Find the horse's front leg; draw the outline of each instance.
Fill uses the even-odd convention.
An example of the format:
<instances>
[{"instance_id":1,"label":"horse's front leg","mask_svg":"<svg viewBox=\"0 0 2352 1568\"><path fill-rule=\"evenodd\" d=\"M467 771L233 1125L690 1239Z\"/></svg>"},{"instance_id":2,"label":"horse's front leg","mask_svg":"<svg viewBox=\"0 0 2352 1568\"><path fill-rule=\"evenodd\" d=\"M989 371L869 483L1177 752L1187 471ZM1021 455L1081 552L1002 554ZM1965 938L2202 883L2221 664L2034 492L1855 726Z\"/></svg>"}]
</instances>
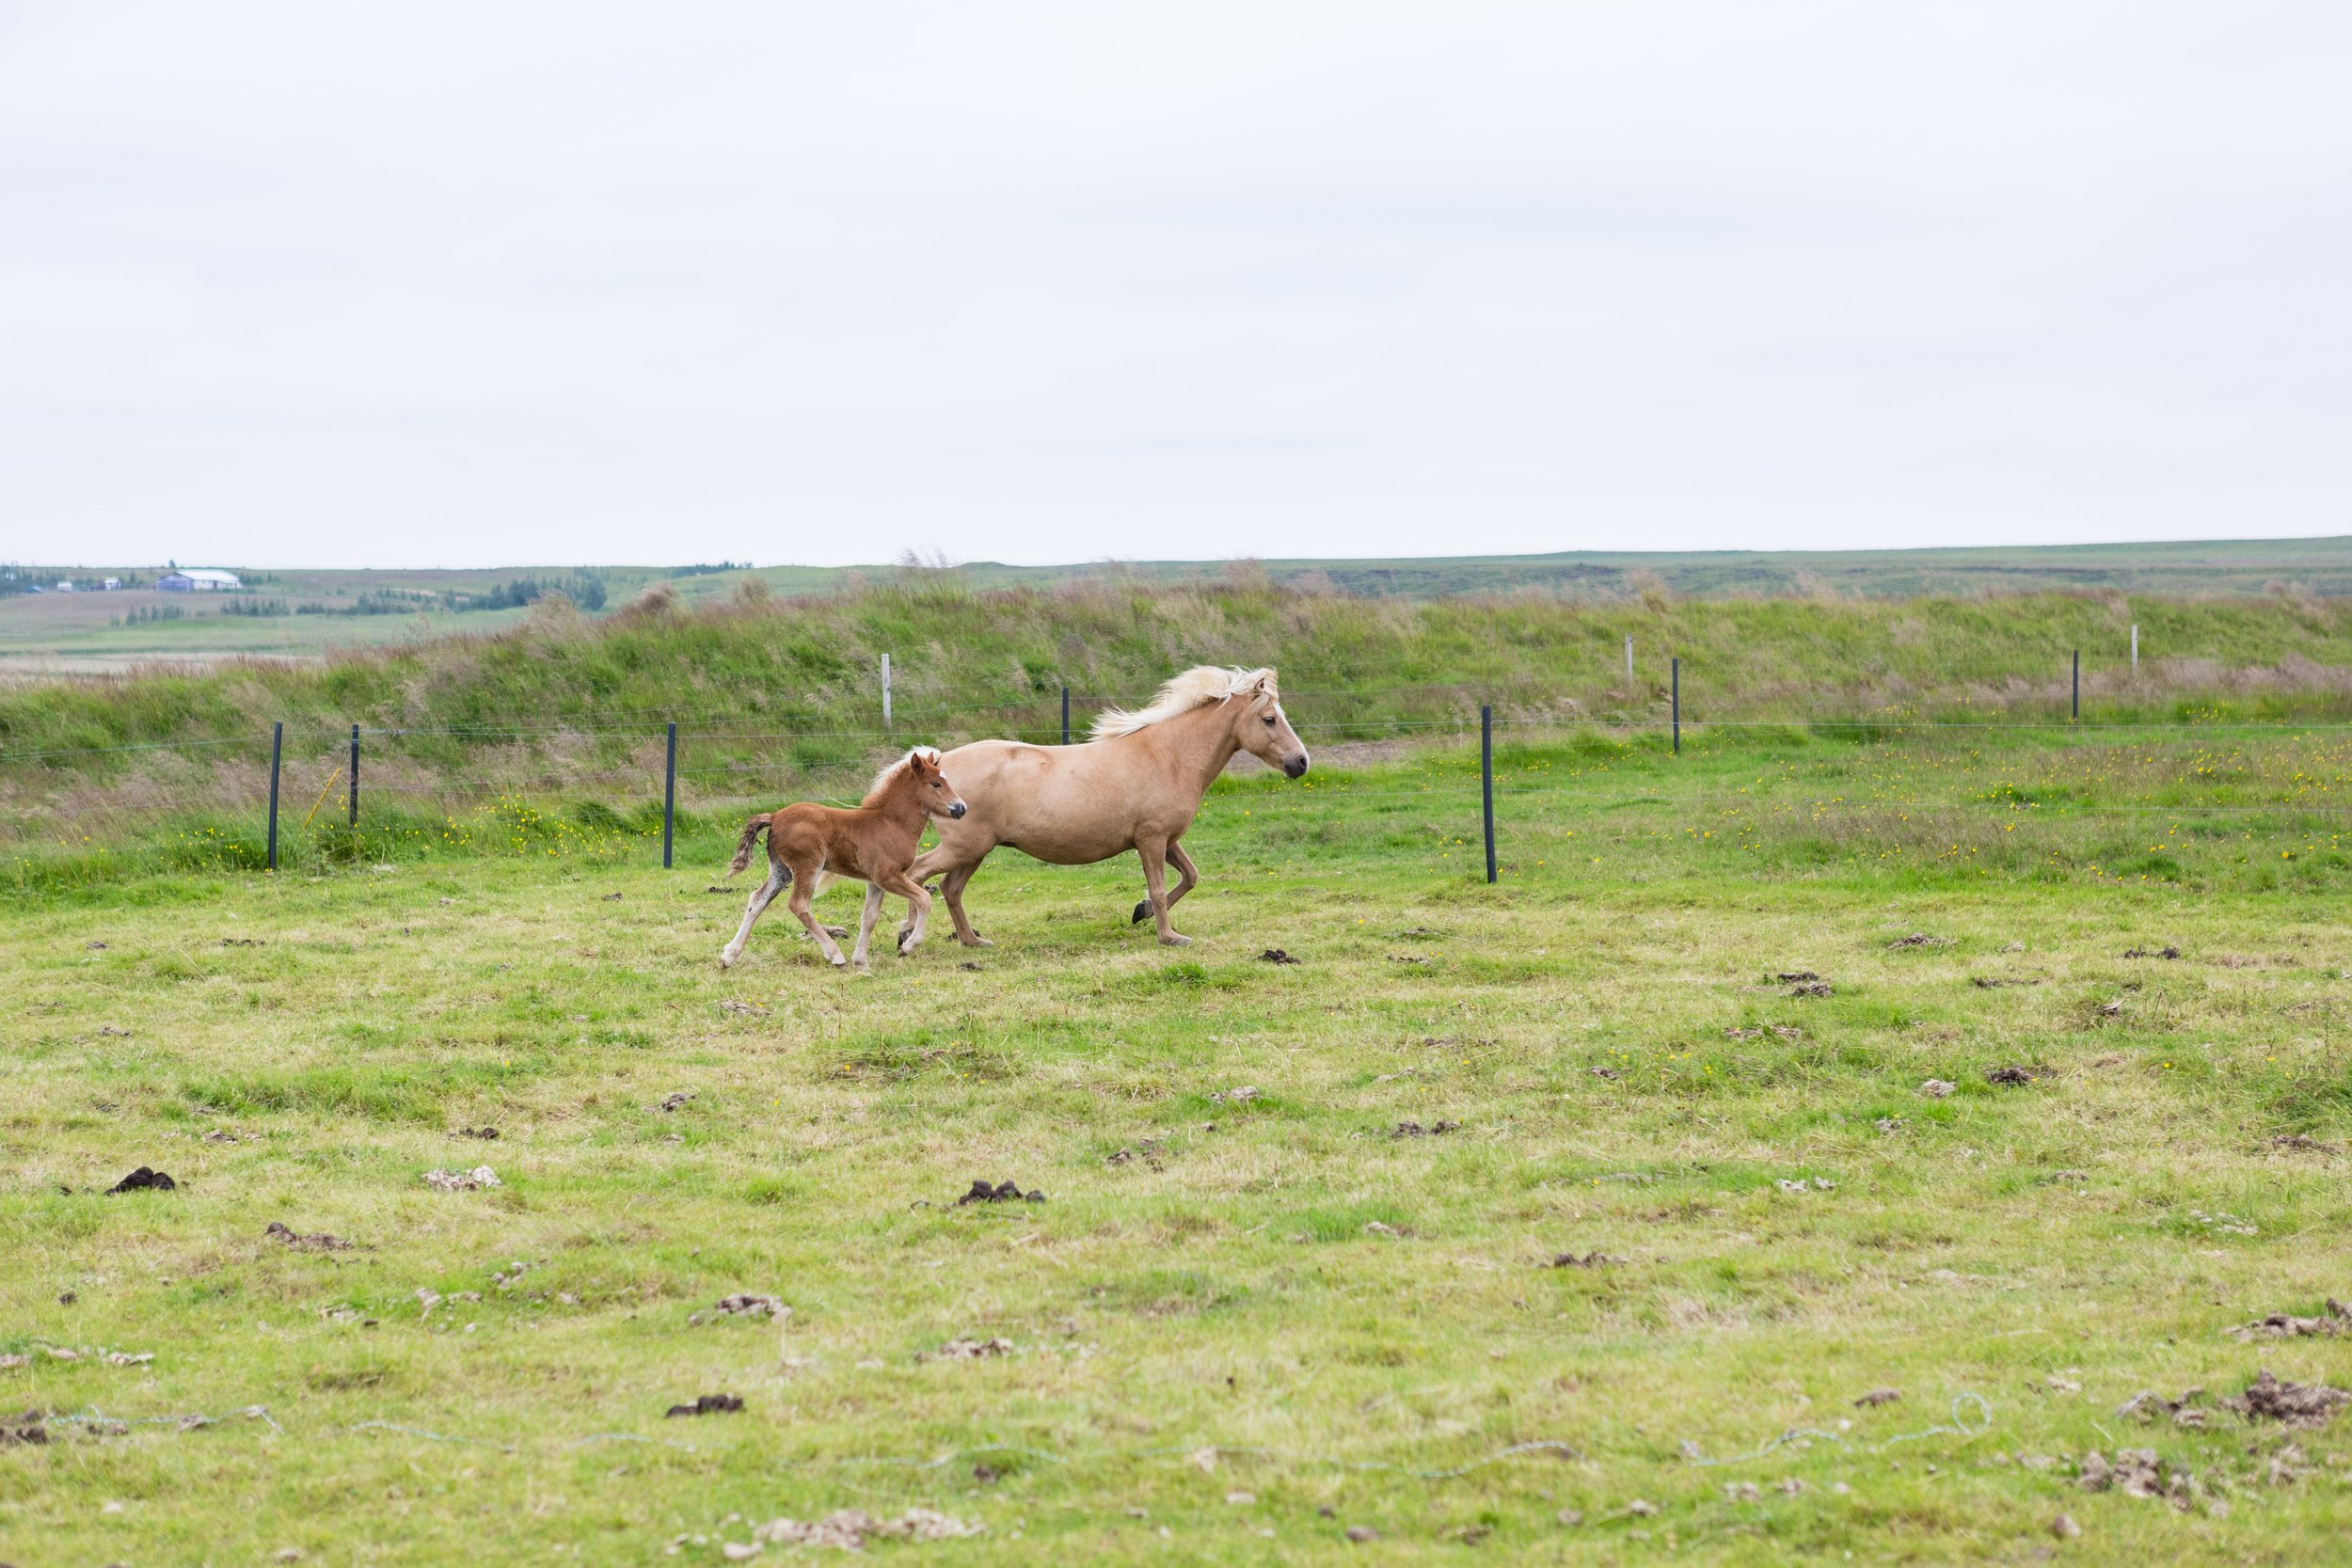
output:
<instances>
[{"instance_id":1,"label":"horse's front leg","mask_svg":"<svg viewBox=\"0 0 2352 1568\"><path fill-rule=\"evenodd\" d=\"M868 951L872 933L882 907L884 893L882 879L878 878L867 883L857 940L850 960L860 971L869 968Z\"/></svg>"},{"instance_id":2,"label":"horse's front leg","mask_svg":"<svg viewBox=\"0 0 2352 1568\"><path fill-rule=\"evenodd\" d=\"M899 940L898 950L902 957L911 954L924 938L932 899L930 895L909 875L889 879L890 891L905 898L909 904L910 925Z\"/></svg>"},{"instance_id":3,"label":"horse's front leg","mask_svg":"<svg viewBox=\"0 0 2352 1568\"><path fill-rule=\"evenodd\" d=\"M1169 846L1166 838L1138 841L1136 847L1143 865L1150 903L1155 920L1159 942L1166 945L1186 945L1190 940L1175 932L1170 922L1169 904L1165 886L1165 862Z\"/></svg>"},{"instance_id":4,"label":"horse's front leg","mask_svg":"<svg viewBox=\"0 0 2352 1568\"><path fill-rule=\"evenodd\" d=\"M1169 840L1167 845L1167 857L1179 870L1180 883L1168 894L1166 903L1169 910L1199 883L1199 879L1196 866L1178 841ZM1131 917L1131 924L1139 924L1154 913L1154 899L1149 896L1136 905Z\"/></svg>"}]
</instances>

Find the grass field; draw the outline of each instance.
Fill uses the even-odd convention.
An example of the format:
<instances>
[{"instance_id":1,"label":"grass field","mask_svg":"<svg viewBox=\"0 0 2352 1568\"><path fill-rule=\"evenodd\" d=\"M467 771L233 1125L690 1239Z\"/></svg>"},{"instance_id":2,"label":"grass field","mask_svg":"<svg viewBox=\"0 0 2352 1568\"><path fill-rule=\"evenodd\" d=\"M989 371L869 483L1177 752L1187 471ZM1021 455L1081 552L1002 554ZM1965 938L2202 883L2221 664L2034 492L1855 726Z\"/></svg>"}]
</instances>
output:
<instances>
[{"instance_id":1,"label":"grass field","mask_svg":"<svg viewBox=\"0 0 2352 1568\"><path fill-rule=\"evenodd\" d=\"M1659 592L1687 597L1842 595L1884 600L2057 593L2255 597L2287 589L2330 597L2352 595L2352 536L2328 538L1837 552L1573 552L1523 556L1248 562L1108 562L1031 566L981 562L956 567L955 579L972 591L1163 593L1258 580L1295 592L1381 599L1534 594L1604 605ZM501 629L521 618L516 610L421 615L225 617L209 596L148 592L0 596L0 677L120 672L155 659L202 664L253 657L316 664L353 648L406 646L427 637ZM614 608L658 582L696 606L721 602L750 578L778 597L855 596L910 575L892 565L842 568L774 565L745 571L625 566L591 567L607 580ZM517 576L564 578L579 567L518 566L495 570L282 570L247 574L259 595L337 610L369 595L483 593ZM156 566L53 568L37 576L91 578L126 571L151 581ZM186 619L119 625L133 610L179 607Z\"/></svg>"},{"instance_id":2,"label":"grass field","mask_svg":"<svg viewBox=\"0 0 2352 1568\"><path fill-rule=\"evenodd\" d=\"M934 1509L982 1533L867 1548L917 1562L1513 1560L1619 1562L2324 1560L2352 1526L2352 1416L2297 1432L2224 1407L2257 1374L2352 1386L2352 1337L2240 1340L2239 1325L2345 1295L2349 863L2337 841L2352 764L2345 734L2322 729L1852 743L1791 732L1696 738L1684 757L1590 734L1502 750L1502 883L1482 882L1473 761L1457 749L1218 784L1189 841L1208 880L1177 912L1197 945L1167 951L1129 925L1134 863L1067 872L1002 855L969 895L988 951L943 942L841 977L771 917L735 973L714 968L743 890L713 891L729 824L700 817L669 874L642 829L492 808L451 836L305 841L287 873L193 872L21 885L0 915L11 1092L0 1133L0 1411L47 1411L43 1444L0 1442L0 1560L47 1563L597 1561L718 1560L763 1520ZM2085 1454L2154 1449L2183 1506L2076 1484ZM2185 1421L2118 1414L2136 1394L2195 1388ZM957 1206L975 1178L1044 1189L1046 1202ZM437 1192L424 1173L487 1164L496 1190ZM103 1193L140 1164L174 1176L174 1192ZM716 1312L739 1292L779 1296L782 1321ZM353 1243L311 1252L265 1237L272 1223ZM722 1392L741 1411L670 1418L670 1405Z\"/></svg>"}]
</instances>

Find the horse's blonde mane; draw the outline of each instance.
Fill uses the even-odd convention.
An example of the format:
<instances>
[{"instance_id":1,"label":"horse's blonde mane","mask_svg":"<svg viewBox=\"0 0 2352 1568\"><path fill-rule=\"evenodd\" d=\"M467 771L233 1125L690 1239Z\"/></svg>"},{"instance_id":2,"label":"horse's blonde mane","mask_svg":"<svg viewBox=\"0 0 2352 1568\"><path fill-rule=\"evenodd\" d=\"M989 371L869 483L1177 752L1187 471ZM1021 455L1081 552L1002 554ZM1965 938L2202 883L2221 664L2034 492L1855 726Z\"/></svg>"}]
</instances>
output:
<instances>
[{"instance_id":1,"label":"horse's blonde mane","mask_svg":"<svg viewBox=\"0 0 2352 1568\"><path fill-rule=\"evenodd\" d=\"M1269 695L1276 695L1276 672L1270 668L1248 670L1202 665L1185 671L1164 683L1151 705L1136 710L1105 709L1092 721L1091 739L1098 741L1125 736L1196 708L1250 693L1263 683Z\"/></svg>"},{"instance_id":2,"label":"horse's blonde mane","mask_svg":"<svg viewBox=\"0 0 2352 1568\"><path fill-rule=\"evenodd\" d=\"M874 778L861 804L870 806L879 803L880 798L900 773L904 772L918 755L934 768L940 766L941 754L935 747L917 746L881 769Z\"/></svg>"}]
</instances>

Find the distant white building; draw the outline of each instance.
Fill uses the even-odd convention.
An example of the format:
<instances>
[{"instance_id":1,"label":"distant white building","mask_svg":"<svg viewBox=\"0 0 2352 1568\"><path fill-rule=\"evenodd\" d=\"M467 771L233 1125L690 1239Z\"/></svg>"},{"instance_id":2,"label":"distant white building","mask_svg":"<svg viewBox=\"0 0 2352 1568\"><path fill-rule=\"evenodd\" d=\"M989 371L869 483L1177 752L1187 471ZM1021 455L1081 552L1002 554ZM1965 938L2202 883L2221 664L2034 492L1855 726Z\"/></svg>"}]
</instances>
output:
<instances>
[{"instance_id":1,"label":"distant white building","mask_svg":"<svg viewBox=\"0 0 2352 1568\"><path fill-rule=\"evenodd\" d=\"M102 581L102 590L106 591L119 591L121 586L121 578L115 577L106 577Z\"/></svg>"},{"instance_id":2,"label":"distant white building","mask_svg":"<svg viewBox=\"0 0 2352 1568\"><path fill-rule=\"evenodd\" d=\"M236 575L227 571L205 569L186 569L165 573L158 578L155 585L158 590L167 592L225 591L238 589L242 584Z\"/></svg>"},{"instance_id":3,"label":"distant white building","mask_svg":"<svg viewBox=\"0 0 2352 1568\"><path fill-rule=\"evenodd\" d=\"M72 582L69 579L61 579L56 583L54 591L60 593L71 593L74 591Z\"/></svg>"}]
</instances>

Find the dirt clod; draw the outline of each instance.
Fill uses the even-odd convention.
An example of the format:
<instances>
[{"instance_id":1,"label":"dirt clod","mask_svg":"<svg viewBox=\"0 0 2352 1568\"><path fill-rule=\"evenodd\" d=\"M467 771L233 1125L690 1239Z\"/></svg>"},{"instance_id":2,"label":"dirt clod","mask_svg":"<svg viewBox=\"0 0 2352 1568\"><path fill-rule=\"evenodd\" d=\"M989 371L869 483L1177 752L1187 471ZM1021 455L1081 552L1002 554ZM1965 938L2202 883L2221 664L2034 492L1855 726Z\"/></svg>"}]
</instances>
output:
<instances>
[{"instance_id":1,"label":"dirt clod","mask_svg":"<svg viewBox=\"0 0 2352 1568\"><path fill-rule=\"evenodd\" d=\"M1407 1120L1397 1124L1390 1136L1399 1139L1443 1135L1458 1130L1460 1123L1450 1120L1440 1120L1427 1127L1416 1121Z\"/></svg>"},{"instance_id":2,"label":"dirt clod","mask_svg":"<svg viewBox=\"0 0 2352 1568\"><path fill-rule=\"evenodd\" d=\"M2030 1084L2035 1076L2033 1071L2021 1066L2008 1065L1989 1069L1984 1075L1987 1083L1997 1085L2020 1085Z\"/></svg>"},{"instance_id":3,"label":"dirt clod","mask_svg":"<svg viewBox=\"0 0 2352 1568\"><path fill-rule=\"evenodd\" d=\"M1022 1201L1041 1203L1046 1201L1046 1196L1041 1191L1024 1192L1010 1180L993 1185L984 1179L975 1179L969 1191L957 1200L957 1206L985 1203Z\"/></svg>"},{"instance_id":4,"label":"dirt clod","mask_svg":"<svg viewBox=\"0 0 2352 1568\"><path fill-rule=\"evenodd\" d=\"M2242 1395L2218 1402L2252 1420L2275 1420L2291 1429L2301 1430L2324 1426L2340 1407L2352 1402L2352 1393L2325 1385L2295 1383L2279 1379L2265 1368Z\"/></svg>"},{"instance_id":5,"label":"dirt clod","mask_svg":"<svg viewBox=\"0 0 2352 1568\"><path fill-rule=\"evenodd\" d=\"M752 1293L738 1293L723 1298L714 1305L714 1310L723 1315L775 1318L787 1315L790 1310L776 1296Z\"/></svg>"},{"instance_id":6,"label":"dirt clod","mask_svg":"<svg viewBox=\"0 0 2352 1568\"><path fill-rule=\"evenodd\" d=\"M602 896L601 901L621 901L624 895L620 893L616 892Z\"/></svg>"},{"instance_id":7,"label":"dirt clod","mask_svg":"<svg viewBox=\"0 0 2352 1568\"><path fill-rule=\"evenodd\" d=\"M2050 1532L2057 1538L2070 1540L2079 1538L2082 1532L2081 1528L2070 1513L2061 1512L2053 1518L2049 1527Z\"/></svg>"},{"instance_id":8,"label":"dirt clod","mask_svg":"<svg viewBox=\"0 0 2352 1568\"><path fill-rule=\"evenodd\" d=\"M1581 1257L1570 1252L1556 1253L1545 1266L1551 1268L1572 1268L1587 1270L1625 1264L1629 1260L1623 1257L1592 1251Z\"/></svg>"},{"instance_id":9,"label":"dirt clod","mask_svg":"<svg viewBox=\"0 0 2352 1568\"><path fill-rule=\"evenodd\" d=\"M2280 1134L2270 1139L2271 1145L2276 1148L2300 1150L2333 1153L2339 1151L2339 1146L2317 1139L2307 1133Z\"/></svg>"},{"instance_id":10,"label":"dirt clod","mask_svg":"<svg viewBox=\"0 0 2352 1568\"><path fill-rule=\"evenodd\" d=\"M1260 954L1261 960L1279 965L1298 963L1300 960L1280 948L1268 948Z\"/></svg>"},{"instance_id":11,"label":"dirt clod","mask_svg":"<svg viewBox=\"0 0 2352 1568\"><path fill-rule=\"evenodd\" d=\"M272 1221L266 1228L263 1237L300 1251L331 1252L351 1250L352 1243L330 1233L297 1233L280 1222Z\"/></svg>"},{"instance_id":12,"label":"dirt clod","mask_svg":"<svg viewBox=\"0 0 2352 1568\"><path fill-rule=\"evenodd\" d=\"M733 999L726 999L718 1004L722 1011L737 1014L759 1017L770 1016L770 1009L749 1003Z\"/></svg>"},{"instance_id":13,"label":"dirt clod","mask_svg":"<svg viewBox=\"0 0 2352 1568\"><path fill-rule=\"evenodd\" d=\"M1860 1408L1873 1408L1899 1401L1902 1397L1899 1389L1890 1386L1871 1389L1852 1400L1853 1406Z\"/></svg>"},{"instance_id":14,"label":"dirt clod","mask_svg":"<svg viewBox=\"0 0 2352 1568\"><path fill-rule=\"evenodd\" d=\"M496 1127L485 1126L481 1128L464 1127L453 1130L450 1135L485 1141L495 1141L501 1135Z\"/></svg>"},{"instance_id":15,"label":"dirt clod","mask_svg":"<svg viewBox=\"0 0 2352 1568\"><path fill-rule=\"evenodd\" d=\"M2242 1340L2267 1338L2334 1337L2352 1333L2352 1307L2329 1297L2322 1313L2308 1318L2283 1313L2274 1313L2233 1330L2233 1336Z\"/></svg>"},{"instance_id":16,"label":"dirt clod","mask_svg":"<svg viewBox=\"0 0 2352 1568\"><path fill-rule=\"evenodd\" d=\"M739 1412L743 1407L743 1401L738 1396L722 1393L701 1395L691 1402L674 1404L665 1413L668 1418L691 1417L722 1413Z\"/></svg>"},{"instance_id":17,"label":"dirt clod","mask_svg":"<svg viewBox=\"0 0 2352 1568\"><path fill-rule=\"evenodd\" d=\"M1009 1340L993 1337L982 1339L960 1337L944 1343L930 1357L920 1356L916 1359L968 1360L987 1359L1011 1354L1016 1348Z\"/></svg>"},{"instance_id":18,"label":"dirt clod","mask_svg":"<svg viewBox=\"0 0 2352 1568\"><path fill-rule=\"evenodd\" d=\"M1813 980L1796 984L1788 994L1793 998L1826 998L1833 995L1833 987L1826 981Z\"/></svg>"},{"instance_id":19,"label":"dirt clod","mask_svg":"<svg viewBox=\"0 0 2352 1568\"><path fill-rule=\"evenodd\" d=\"M490 1166L483 1165L467 1172L439 1169L428 1170L422 1179L436 1190L445 1192L466 1192L500 1187L503 1184Z\"/></svg>"},{"instance_id":20,"label":"dirt clod","mask_svg":"<svg viewBox=\"0 0 2352 1568\"><path fill-rule=\"evenodd\" d=\"M2152 958L2173 960L2181 958L2181 951L2175 946L2167 945L2159 949L2147 949L2136 948L2127 950L2122 956L2126 958Z\"/></svg>"},{"instance_id":21,"label":"dirt clod","mask_svg":"<svg viewBox=\"0 0 2352 1568\"><path fill-rule=\"evenodd\" d=\"M1939 1100L1949 1096L1956 1090L1956 1085L1951 1082L1931 1078L1921 1083L1919 1092L1926 1097Z\"/></svg>"},{"instance_id":22,"label":"dirt clod","mask_svg":"<svg viewBox=\"0 0 2352 1568\"><path fill-rule=\"evenodd\" d=\"M145 1190L168 1191L176 1189L178 1183L168 1175L141 1164L112 1187L106 1190L108 1196L128 1192Z\"/></svg>"},{"instance_id":23,"label":"dirt clod","mask_svg":"<svg viewBox=\"0 0 2352 1568\"><path fill-rule=\"evenodd\" d=\"M665 1113L674 1113L693 1101L695 1097L691 1092L679 1091L667 1096L660 1104L660 1109Z\"/></svg>"},{"instance_id":24,"label":"dirt clod","mask_svg":"<svg viewBox=\"0 0 2352 1568\"><path fill-rule=\"evenodd\" d=\"M1887 945L1889 951L1944 944L1946 939L1940 939L1925 933L1915 933L1891 941Z\"/></svg>"},{"instance_id":25,"label":"dirt clod","mask_svg":"<svg viewBox=\"0 0 2352 1568\"><path fill-rule=\"evenodd\" d=\"M1357 1544L1366 1544L1375 1541L1379 1538L1378 1531L1372 1527L1360 1525L1347 1527L1344 1532L1345 1537L1349 1542Z\"/></svg>"},{"instance_id":26,"label":"dirt clod","mask_svg":"<svg viewBox=\"0 0 2352 1568\"><path fill-rule=\"evenodd\" d=\"M42 1445L49 1441L42 1411L31 1408L13 1418L0 1418L0 1448L17 1445Z\"/></svg>"},{"instance_id":27,"label":"dirt clod","mask_svg":"<svg viewBox=\"0 0 2352 1568\"><path fill-rule=\"evenodd\" d=\"M754 1544L827 1546L848 1551L862 1551L868 1539L935 1541L978 1534L981 1527L930 1510L913 1507L895 1518L878 1519L861 1510L840 1510L818 1520L803 1522L783 1516L757 1527L752 1532Z\"/></svg>"}]
</instances>

